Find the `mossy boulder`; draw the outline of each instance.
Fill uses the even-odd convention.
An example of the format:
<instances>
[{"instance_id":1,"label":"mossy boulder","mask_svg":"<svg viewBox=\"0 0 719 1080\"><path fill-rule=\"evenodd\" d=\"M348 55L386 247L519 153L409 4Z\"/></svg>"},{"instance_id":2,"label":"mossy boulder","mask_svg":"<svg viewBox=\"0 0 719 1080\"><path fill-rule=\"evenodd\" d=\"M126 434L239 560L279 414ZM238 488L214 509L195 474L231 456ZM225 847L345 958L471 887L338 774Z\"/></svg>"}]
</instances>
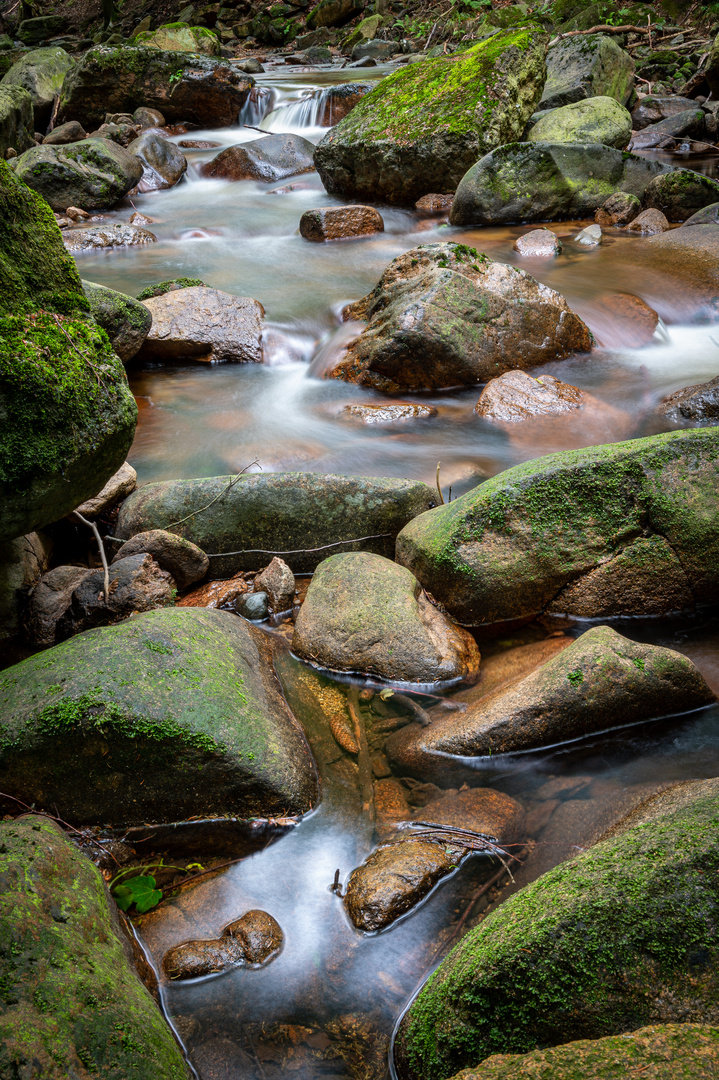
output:
<instances>
[{"instance_id":1,"label":"mossy boulder","mask_svg":"<svg viewBox=\"0 0 719 1080\"><path fill-rule=\"evenodd\" d=\"M314 763L303 734L286 705L274 676L264 634L232 613L209 609L166 608L141 614L116 625L90 630L4 671L0 680L0 753L6 792L34 805L55 807L65 820L123 825L204 816L258 816L309 811L318 796Z\"/></svg>"},{"instance_id":2,"label":"mossy boulder","mask_svg":"<svg viewBox=\"0 0 719 1080\"><path fill-rule=\"evenodd\" d=\"M132 113L141 106L158 109L168 122L186 120L208 128L232 126L237 123L240 111L255 81L224 60L182 52L165 51L155 48L120 46L97 46L86 53L64 81L56 123L77 119L90 132L103 123L106 113Z\"/></svg>"},{"instance_id":3,"label":"mossy boulder","mask_svg":"<svg viewBox=\"0 0 719 1080\"><path fill-rule=\"evenodd\" d=\"M547 609L586 617L661 614L715 602L719 597L719 430L711 428L676 431L641 439L549 455L507 470L452 502L410 522L397 537L397 558L454 617L469 625L523 617Z\"/></svg>"},{"instance_id":4,"label":"mossy boulder","mask_svg":"<svg viewBox=\"0 0 719 1080\"><path fill-rule=\"evenodd\" d=\"M364 9L366 0L320 0L307 17L306 26L309 31L324 27L342 26L353 18Z\"/></svg>"},{"instance_id":5,"label":"mossy boulder","mask_svg":"<svg viewBox=\"0 0 719 1080\"><path fill-rule=\"evenodd\" d=\"M3 970L0 985L0 1071L5 1077L42 1076L44 1080L63 1080L90 1076L131 1077L135 1080L189 1080L191 1074L180 1049L153 998L140 981L132 966L132 951L100 873L53 822L41 816L31 815L0 823L0 962Z\"/></svg>"},{"instance_id":6,"label":"mossy boulder","mask_svg":"<svg viewBox=\"0 0 719 1080\"><path fill-rule=\"evenodd\" d=\"M46 202L17 178L4 162L0 162L0 304L0 445L0 541L26 534L39 526L58 520L103 487L124 461L133 438L137 412L120 360L114 353L104 332L93 322L74 262L63 246L62 235Z\"/></svg>"},{"instance_id":7,"label":"mossy boulder","mask_svg":"<svg viewBox=\"0 0 719 1080\"><path fill-rule=\"evenodd\" d=\"M620 191L642 198L652 179L671 171L669 166L601 144L515 142L502 146L483 157L466 172L457 189L450 216L453 225L505 224L592 217L595 211L612 195Z\"/></svg>"},{"instance_id":8,"label":"mossy boulder","mask_svg":"<svg viewBox=\"0 0 719 1080\"><path fill-rule=\"evenodd\" d=\"M195 543L209 555L212 577L230 576L240 570L264 568L273 554L280 554L295 573L312 572L325 558L342 550L366 550L392 557L396 535L409 520L437 504L436 491L421 482L400 479L346 476L305 473L279 473L271 474L246 474L233 484L231 476L153 483L138 489L122 505L114 535L124 539L151 529L166 529Z\"/></svg>"},{"instance_id":9,"label":"mossy boulder","mask_svg":"<svg viewBox=\"0 0 719 1080\"><path fill-rule=\"evenodd\" d=\"M413 64L386 78L322 139L315 152L315 163L327 191L359 199L411 204L427 193L452 193L468 168L490 149L519 137L538 102L545 76L546 35L535 25L501 31L466 51Z\"/></svg>"},{"instance_id":10,"label":"mossy boulder","mask_svg":"<svg viewBox=\"0 0 719 1080\"><path fill-rule=\"evenodd\" d=\"M384 22L384 17L380 14L374 14L362 19L358 25L342 40L341 45L343 51L350 52L353 47L365 41L373 40Z\"/></svg>"},{"instance_id":11,"label":"mossy boulder","mask_svg":"<svg viewBox=\"0 0 719 1080\"><path fill-rule=\"evenodd\" d=\"M582 1039L568 1044L519 1055L500 1053L486 1059L479 1065L459 1072L453 1080L536 1080L540 1077L556 1080L625 1080L629 1077L651 1076L655 1080L713 1080L719 1073L719 1026L680 1023L654 1025L631 1032L595 1040Z\"/></svg>"},{"instance_id":12,"label":"mossy boulder","mask_svg":"<svg viewBox=\"0 0 719 1080\"><path fill-rule=\"evenodd\" d=\"M133 298L110 288L88 281L82 281L83 290L89 302L94 319L105 331L115 352L124 363L130 360L138 351L147 336L152 324L152 314L146 306Z\"/></svg>"},{"instance_id":13,"label":"mossy boulder","mask_svg":"<svg viewBox=\"0 0 719 1080\"><path fill-rule=\"evenodd\" d=\"M560 143L599 143L621 149L628 145L632 130L632 117L628 110L613 98L605 96L597 96L548 111L528 132L526 141L555 144Z\"/></svg>"},{"instance_id":14,"label":"mossy boulder","mask_svg":"<svg viewBox=\"0 0 719 1080\"><path fill-rule=\"evenodd\" d=\"M629 54L619 46L613 38L599 34L564 38L558 41L549 49L547 56L547 77L541 97L541 108L557 108L589 97L606 96L614 98L622 105L627 105L634 91L634 62Z\"/></svg>"},{"instance_id":15,"label":"mossy boulder","mask_svg":"<svg viewBox=\"0 0 719 1080\"><path fill-rule=\"evenodd\" d=\"M22 86L0 86L0 158L4 158L6 149L11 148L20 154L35 145L33 134L34 126L33 105L31 96Z\"/></svg>"},{"instance_id":16,"label":"mossy boulder","mask_svg":"<svg viewBox=\"0 0 719 1080\"><path fill-rule=\"evenodd\" d=\"M127 150L111 140L100 138L90 138L80 142L64 145L44 144L30 148L16 160L14 170L21 180L40 194L55 211L62 211L71 206L77 206L89 212L111 208L143 179L143 167L141 161Z\"/></svg>"},{"instance_id":17,"label":"mossy boulder","mask_svg":"<svg viewBox=\"0 0 719 1080\"><path fill-rule=\"evenodd\" d=\"M182 22L163 25L154 31L141 32L133 40L133 44L167 51L200 54L213 57L220 55L220 41L214 32L204 27L192 26Z\"/></svg>"},{"instance_id":18,"label":"mossy boulder","mask_svg":"<svg viewBox=\"0 0 719 1080\"><path fill-rule=\"evenodd\" d=\"M648 186L644 195L644 205L649 208L655 208L663 212L670 222L685 221L697 212L719 200L719 181L688 169L677 169L667 174L656 177Z\"/></svg>"},{"instance_id":19,"label":"mossy boulder","mask_svg":"<svg viewBox=\"0 0 719 1080\"><path fill-rule=\"evenodd\" d=\"M515 893L464 938L427 981L401 1022L394 1044L395 1067L401 1080L441 1080L496 1053L524 1053L576 1039L592 1039L632 1031L649 1024L683 1021L716 1024L719 1016L719 780L682 783L654 797L623 821L624 828Z\"/></svg>"},{"instance_id":20,"label":"mossy boulder","mask_svg":"<svg viewBox=\"0 0 719 1080\"><path fill-rule=\"evenodd\" d=\"M31 51L18 60L3 77L2 86L21 86L29 92L33 102L35 126L36 130L45 130L49 120L54 98L59 94L66 74L75 66L75 62L64 49L56 46Z\"/></svg>"},{"instance_id":21,"label":"mossy boulder","mask_svg":"<svg viewBox=\"0 0 719 1080\"><path fill-rule=\"evenodd\" d=\"M23 19L20 23L17 32L17 36L25 45L36 45L45 40L61 34L68 24L65 16L49 14L32 18Z\"/></svg>"}]
</instances>

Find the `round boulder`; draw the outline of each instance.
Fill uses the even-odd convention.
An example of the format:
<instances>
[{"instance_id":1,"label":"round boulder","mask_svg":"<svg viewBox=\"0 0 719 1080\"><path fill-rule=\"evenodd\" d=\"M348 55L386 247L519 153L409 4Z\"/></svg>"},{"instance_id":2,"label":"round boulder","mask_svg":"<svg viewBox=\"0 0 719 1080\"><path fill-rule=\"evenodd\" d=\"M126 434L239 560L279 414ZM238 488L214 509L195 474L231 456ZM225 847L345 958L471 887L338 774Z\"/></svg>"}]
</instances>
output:
<instances>
[{"instance_id":1,"label":"round boulder","mask_svg":"<svg viewBox=\"0 0 719 1080\"><path fill-rule=\"evenodd\" d=\"M582 408L585 396L581 390L550 375L534 378L524 371L510 371L490 381L483 391L475 407L475 413L485 418L507 422L519 422L536 416L555 415Z\"/></svg>"},{"instance_id":2,"label":"round boulder","mask_svg":"<svg viewBox=\"0 0 719 1080\"><path fill-rule=\"evenodd\" d=\"M209 570L209 558L198 546L183 538L161 529L156 529L136 534L123 544L112 559L113 564L128 557L143 553L149 554L163 569L170 573L181 592L204 578Z\"/></svg>"},{"instance_id":3,"label":"round boulder","mask_svg":"<svg viewBox=\"0 0 719 1080\"><path fill-rule=\"evenodd\" d=\"M663 212L655 208L651 208L641 212L628 224L627 229L630 232L635 232L644 235L655 235L667 231L670 227L666 217Z\"/></svg>"},{"instance_id":4,"label":"round boulder","mask_svg":"<svg viewBox=\"0 0 719 1080\"><path fill-rule=\"evenodd\" d=\"M668 173L656 176L646 188L643 201L645 208L654 208L662 211L670 222L683 222L705 207L719 200L719 182L711 178L688 169L676 169Z\"/></svg>"},{"instance_id":5,"label":"round boulder","mask_svg":"<svg viewBox=\"0 0 719 1080\"><path fill-rule=\"evenodd\" d=\"M143 173L137 189L142 193L170 188L180 181L187 169L187 159L175 144L153 131L146 131L130 143L127 150L141 161Z\"/></svg>"},{"instance_id":6,"label":"round boulder","mask_svg":"<svg viewBox=\"0 0 719 1080\"><path fill-rule=\"evenodd\" d=\"M554 232L545 227L533 230L517 238L512 247L521 255L527 257L554 257L562 252L562 243Z\"/></svg>"},{"instance_id":7,"label":"round boulder","mask_svg":"<svg viewBox=\"0 0 719 1080\"><path fill-rule=\"evenodd\" d=\"M146 306L129 296L99 284L83 280L83 290L89 301L91 310L96 322L104 329L109 338L113 349L123 362L129 361L138 351L146 337L152 324L152 316Z\"/></svg>"},{"instance_id":8,"label":"round boulder","mask_svg":"<svg viewBox=\"0 0 719 1080\"><path fill-rule=\"evenodd\" d=\"M312 241L324 241L341 239L373 234L384 231L384 223L381 215L374 207L362 205L327 207L306 211L300 219L299 231L303 238Z\"/></svg>"},{"instance_id":9,"label":"round boulder","mask_svg":"<svg viewBox=\"0 0 719 1080\"><path fill-rule=\"evenodd\" d=\"M18 158L15 167L16 174L22 181L42 195L54 210L59 211L71 206L80 206L89 211L111 208L140 181L143 171L139 160L122 147L108 139L89 138L81 142L57 146L45 144L31 148Z\"/></svg>"},{"instance_id":10,"label":"round boulder","mask_svg":"<svg viewBox=\"0 0 719 1080\"><path fill-rule=\"evenodd\" d=\"M632 118L628 110L612 97L601 96L583 99L549 111L532 127L527 136L527 141L556 144L569 143L602 144L622 149L628 145L632 131Z\"/></svg>"},{"instance_id":11,"label":"round boulder","mask_svg":"<svg viewBox=\"0 0 719 1080\"><path fill-rule=\"evenodd\" d=\"M209 362L262 362L262 318L265 310L258 301L202 286L192 286L168 291L143 301L152 316L152 326L142 346L142 356L163 360L192 358Z\"/></svg>"},{"instance_id":12,"label":"round boulder","mask_svg":"<svg viewBox=\"0 0 719 1080\"><path fill-rule=\"evenodd\" d=\"M30 93L33 103L36 128L42 130L46 129L55 97L59 94L66 74L75 66L75 62L63 48L52 46L31 51L20 58L6 73L1 80L4 86L14 85L23 87Z\"/></svg>"}]
</instances>

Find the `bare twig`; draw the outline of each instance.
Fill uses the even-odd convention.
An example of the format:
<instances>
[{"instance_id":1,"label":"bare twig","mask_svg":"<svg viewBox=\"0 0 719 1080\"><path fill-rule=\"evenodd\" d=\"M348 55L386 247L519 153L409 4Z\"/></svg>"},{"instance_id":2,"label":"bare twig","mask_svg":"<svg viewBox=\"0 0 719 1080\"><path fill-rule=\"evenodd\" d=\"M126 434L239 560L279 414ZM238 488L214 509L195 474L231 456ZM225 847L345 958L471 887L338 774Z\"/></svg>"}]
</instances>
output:
<instances>
[{"instance_id":1,"label":"bare twig","mask_svg":"<svg viewBox=\"0 0 719 1080\"><path fill-rule=\"evenodd\" d=\"M104 572L104 587L105 603L108 607L110 594L109 587L109 569L103 543L98 529L95 523L88 520L75 509L74 516L93 531L97 543Z\"/></svg>"},{"instance_id":2,"label":"bare twig","mask_svg":"<svg viewBox=\"0 0 719 1080\"><path fill-rule=\"evenodd\" d=\"M444 500L441 489L440 482L440 477L441 461L437 463L436 472L436 487L441 505L444 505Z\"/></svg>"},{"instance_id":3,"label":"bare twig","mask_svg":"<svg viewBox=\"0 0 719 1080\"><path fill-rule=\"evenodd\" d=\"M13 802L22 807L26 812L46 817L67 829L81 838L83 842L93 844L101 850L103 854L109 855L119 867L119 862L115 856L102 845L114 842L112 839L100 841L88 833L78 829L73 826L60 817L43 810L37 810L32 806L17 798L6 793L0 792L0 797Z\"/></svg>"},{"instance_id":4,"label":"bare twig","mask_svg":"<svg viewBox=\"0 0 719 1080\"><path fill-rule=\"evenodd\" d=\"M450 937L445 941L441 942L434 954L431 963L443 952L448 951L449 947L459 934L477 901L505 876L506 871L504 865L487 882L475 891L472 895L465 911L457 923Z\"/></svg>"},{"instance_id":5,"label":"bare twig","mask_svg":"<svg viewBox=\"0 0 719 1080\"><path fill-rule=\"evenodd\" d=\"M631 24L619 26L613 26L605 24L601 24L586 30L579 30L569 31L559 35L550 41L550 47L565 38L573 36L579 36L590 35L598 33L609 34L616 34L633 33L649 35L651 41L652 28L650 24L648 27L641 27Z\"/></svg>"},{"instance_id":6,"label":"bare twig","mask_svg":"<svg viewBox=\"0 0 719 1080\"><path fill-rule=\"evenodd\" d=\"M168 531L172 528L207 510L212 506L230 490L249 469L256 465L261 468L258 459L255 459L241 470L220 493L205 506L197 510L192 512L184 517L165 526L165 530Z\"/></svg>"},{"instance_id":7,"label":"bare twig","mask_svg":"<svg viewBox=\"0 0 719 1080\"><path fill-rule=\"evenodd\" d=\"M247 128L263 133L261 134L266 135L270 133L254 125L250 125L245 123L242 127Z\"/></svg>"},{"instance_id":8,"label":"bare twig","mask_svg":"<svg viewBox=\"0 0 719 1080\"><path fill-rule=\"evenodd\" d=\"M368 540L392 537L393 533L385 533L381 534L373 534L357 538L351 538L308 549L296 549L284 551L261 549L246 549L238 551L217 553L209 553L208 558L225 557L250 554L261 554L279 556L299 554L311 554L347 544L359 543ZM120 539L114 537L110 539Z\"/></svg>"}]
</instances>

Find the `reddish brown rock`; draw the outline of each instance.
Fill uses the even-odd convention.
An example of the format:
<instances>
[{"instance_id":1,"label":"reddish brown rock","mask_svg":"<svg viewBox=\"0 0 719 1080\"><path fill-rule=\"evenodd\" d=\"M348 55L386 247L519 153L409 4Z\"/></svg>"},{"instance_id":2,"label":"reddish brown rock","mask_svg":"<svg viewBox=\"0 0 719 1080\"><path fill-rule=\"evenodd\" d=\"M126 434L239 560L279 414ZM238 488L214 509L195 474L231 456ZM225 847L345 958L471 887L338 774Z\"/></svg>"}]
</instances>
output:
<instances>
[{"instance_id":1,"label":"reddish brown rock","mask_svg":"<svg viewBox=\"0 0 719 1080\"><path fill-rule=\"evenodd\" d=\"M423 196L416 202L414 207L415 211L424 216L432 217L445 215L449 213L454 198L454 194L428 194Z\"/></svg>"},{"instance_id":2,"label":"reddish brown rock","mask_svg":"<svg viewBox=\"0 0 719 1080\"><path fill-rule=\"evenodd\" d=\"M319 111L317 115L316 124L322 127L329 127L333 126L343 119L373 87L371 83L350 83L338 85L330 88L322 93Z\"/></svg>"},{"instance_id":3,"label":"reddish brown rock","mask_svg":"<svg viewBox=\"0 0 719 1080\"><path fill-rule=\"evenodd\" d=\"M629 232L634 232L646 235L655 235L667 231L670 227L668 220L661 210L655 208L651 208L643 211L631 221L627 227Z\"/></svg>"},{"instance_id":4,"label":"reddish brown rock","mask_svg":"<svg viewBox=\"0 0 719 1080\"><path fill-rule=\"evenodd\" d=\"M177 602L177 606L184 607L234 608L237 600L249 591L249 585L241 574L227 580L216 580L203 585L189 593Z\"/></svg>"},{"instance_id":5,"label":"reddish brown rock","mask_svg":"<svg viewBox=\"0 0 719 1080\"><path fill-rule=\"evenodd\" d=\"M621 347L638 348L651 342L659 322L659 316L644 300L629 293L608 292L596 295L583 314L598 343L605 347Z\"/></svg>"},{"instance_id":6,"label":"reddish brown rock","mask_svg":"<svg viewBox=\"0 0 719 1080\"><path fill-rule=\"evenodd\" d=\"M314 145L297 135L289 134L270 135L225 149L203 168L203 177L236 181L245 180L255 180L267 182L279 181L288 177L312 171L314 167L313 157Z\"/></svg>"},{"instance_id":7,"label":"reddish brown rock","mask_svg":"<svg viewBox=\"0 0 719 1080\"><path fill-rule=\"evenodd\" d=\"M418 811L415 816L424 821L465 829L495 838L502 844L513 844L524 839L526 826L525 813L521 805L508 795L490 788L468 788L455 794L435 799Z\"/></svg>"},{"instance_id":8,"label":"reddish brown rock","mask_svg":"<svg viewBox=\"0 0 719 1080\"><path fill-rule=\"evenodd\" d=\"M349 917L357 928L366 932L381 930L412 908L429 893L437 882L455 868L463 851L425 840L402 840L376 849L361 866L350 874L344 901Z\"/></svg>"},{"instance_id":9,"label":"reddish brown rock","mask_svg":"<svg viewBox=\"0 0 719 1080\"><path fill-rule=\"evenodd\" d=\"M637 196L626 192L616 192L608 198L604 204L595 211L595 220L601 227L620 226L626 225L638 215L641 209L641 202Z\"/></svg>"},{"instance_id":10,"label":"reddish brown rock","mask_svg":"<svg viewBox=\"0 0 719 1080\"><path fill-rule=\"evenodd\" d=\"M257 575L254 584L254 591L267 593L268 607L271 614L275 614L286 611L292 607L295 593L295 578L289 566L279 557L275 557L266 568Z\"/></svg>"},{"instance_id":11,"label":"reddish brown rock","mask_svg":"<svg viewBox=\"0 0 719 1080\"><path fill-rule=\"evenodd\" d=\"M169 950L163 960L163 967L168 977L173 980L195 978L219 973L231 967L242 965L258 966L267 963L275 957L281 949L284 939L281 928L274 918L262 910L253 909L225 927L220 937L213 940L190 941Z\"/></svg>"},{"instance_id":12,"label":"reddish brown rock","mask_svg":"<svg viewBox=\"0 0 719 1080\"><path fill-rule=\"evenodd\" d=\"M306 211L301 217L299 227L300 234L307 240L318 242L349 238L365 235L369 235L384 231L384 223L380 214L374 207L363 205L325 207Z\"/></svg>"},{"instance_id":13,"label":"reddish brown rock","mask_svg":"<svg viewBox=\"0 0 719 1080\"><path fill-rule=\"evenodd\" d=\"M510 371L489 382L483 391L475 407L475 412L485 418L507 422L520 422L531 417L560 414L581 408L585 403L585 395L581 390L550 375L535 378L522 371Z\"/></svg>"}]
</instances>

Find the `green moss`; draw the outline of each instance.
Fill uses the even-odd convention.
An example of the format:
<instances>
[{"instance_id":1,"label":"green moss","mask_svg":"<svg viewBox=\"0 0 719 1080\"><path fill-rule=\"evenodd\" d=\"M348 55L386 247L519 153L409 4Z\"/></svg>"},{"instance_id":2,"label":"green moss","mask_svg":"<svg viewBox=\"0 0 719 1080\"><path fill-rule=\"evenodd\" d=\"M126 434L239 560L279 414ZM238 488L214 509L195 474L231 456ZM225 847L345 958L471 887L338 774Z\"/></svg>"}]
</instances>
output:
<instances>
[{"instance_id":1,"label":"green moss","mask_svg":"<svg viewBox=\"0 0 719 1080\"><path fill-rule=\"evenodd\" d=\"M138 294L137 299L142 301L163 295L168 292L178 288L196 287L197 286L208 287L201 279L183 277L164 281L153 286L149 286L144 289Z\"/></svg>"}]
</instances>

